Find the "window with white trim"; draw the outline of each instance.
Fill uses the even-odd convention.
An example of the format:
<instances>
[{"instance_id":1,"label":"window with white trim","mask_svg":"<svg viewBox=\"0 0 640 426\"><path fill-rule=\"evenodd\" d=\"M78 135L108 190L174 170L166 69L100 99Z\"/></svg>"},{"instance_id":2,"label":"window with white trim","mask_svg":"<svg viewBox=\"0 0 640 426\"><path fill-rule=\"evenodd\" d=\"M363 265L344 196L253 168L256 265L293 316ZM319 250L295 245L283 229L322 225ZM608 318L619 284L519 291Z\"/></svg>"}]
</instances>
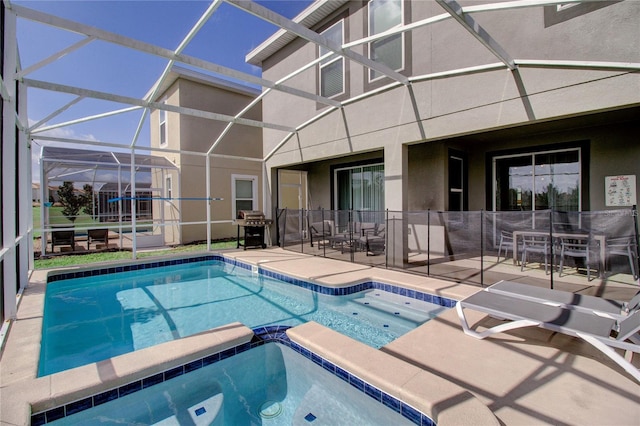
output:
<instances>
[{"instance_id":1,"label":"window with white trim","mask_svg":"<svg viewBox=\"0 0 640 426\"><path fill-rule=\"evenodd\" d=\"M159 143L161 147L163 147L167 145L167 138L166 111L161 109L160 111L159 109ZM163 99L162 104L166 104L166 100L165 102Z\"/></svg>"},{"instance_id":2,"label":"window with white trim","mask_svg":"<svg viewBox=\"0 0 640 426\"><path fill-rule=\"evenodd\" d=\"M238 212L242 210L257 210L258 204L257 189L258 177L249 175L232 175L232 210L233 218L237 218Z\"/></svg>"},{"instance_id":3,"label":"window with white trim","mask_svg":"<svg viewBox=\"0 0 640 426\"><path fill-rule=\"evenodd\" d=\"M369 30L369 37L403 25L403 17L404 13L402 0L370 0L368 4ZM369 57L373 60L377 62L383 63L393 70L398 71L404 69L404 33L386 37L369 43ZM369 79L373 80L383 76L374 70L369 70Z\"/></svg>"},{"instance_id":4,"label":"window with white trim","mask_svg":"<svg viewBox=\"0 0 640 426\"><path fill-rule=\"evenodd\" d=\"M344 81L344 58L338 55L334 55L320 62L319 69L320 95L328 98L342 94L345 86ZM322 34L330 41L341 46L344 42L344 21L341 20L327 29ZM321 46L319 48L319 58L330 52L330 50Z\"/></svg>"},{"instance_id":5,"label":"window with white trim","mask_svg":"<svg viewBox=\"0 0 640 426\"><path fill-rule=\"evenodd\" d=\"M167 175L165 179L165 197L170 200L173 198L172 195L172 177L171 175Z\"/></svg>"}]
</instances>

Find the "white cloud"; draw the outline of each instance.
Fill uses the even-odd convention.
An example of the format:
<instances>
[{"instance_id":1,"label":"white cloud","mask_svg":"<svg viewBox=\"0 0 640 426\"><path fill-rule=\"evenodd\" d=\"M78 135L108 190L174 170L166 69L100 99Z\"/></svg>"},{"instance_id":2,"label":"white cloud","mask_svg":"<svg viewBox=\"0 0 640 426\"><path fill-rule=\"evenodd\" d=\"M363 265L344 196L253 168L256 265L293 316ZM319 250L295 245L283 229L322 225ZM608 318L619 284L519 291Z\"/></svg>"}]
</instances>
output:
<instances>
[{"instance_id":1,"label":"white cloud","mask_svg":"<svg viewBox=\"0 0 640 426\"><path fill-rule=\"evenodd\" d=\"M42 146L48 146L69 147L72 145L67 142L43 141L38 141L38 136L44 136L65 139L78 139L80 145L82 141L97 142L101 141L92 134L78 134L75 130L68 128L61 127L59 128L53 129L40 133L35 134L31 136L33 140L31 148L32 166L32 182L40 182L40 173L39 160ZM37 121L29 118L28 123L29 127L33 126ZM82 146L78 146L78 148L82 148Z\"/></svg>"},{"instance_id":2,"label":"white cloud","mask_svg":"<svg viewBox=\"0 0 640 426\"><path fill-rule=\"evenodd\" d=\"M82 141L98 142L101 141L92 134L79 134L74 130L69 128L61 127L59 128L52 129L41 133L37 133L32 135L33 138L37 139L38 136L44 136L57 138L74 139L78 139ZM36 121L28 118L29 128L36 123Z\"/></svg>"}]
</instances>

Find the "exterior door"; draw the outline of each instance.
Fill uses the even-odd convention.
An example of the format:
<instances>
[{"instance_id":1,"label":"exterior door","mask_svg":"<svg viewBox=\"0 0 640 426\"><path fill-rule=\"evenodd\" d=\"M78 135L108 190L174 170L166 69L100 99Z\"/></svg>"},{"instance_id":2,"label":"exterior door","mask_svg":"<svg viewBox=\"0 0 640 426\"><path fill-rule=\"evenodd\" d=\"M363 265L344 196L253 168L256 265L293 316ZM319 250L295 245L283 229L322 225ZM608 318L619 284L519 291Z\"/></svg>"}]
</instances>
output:
<instances>
[{"instance_id":1,"label":"exterior door","mask_svg":"<svg viewBox=\"0 0 640 426\"><path fill-rule=\"evenodd\" d=\"M307 209L308 203L307 172L294 170L278 170L278 208L293 210L287 217L286 222L286 229L279 229L280 245L285 241L298 241L305 235L306 223L302 213L302 209Z\"/></svg>"},{"instance_id":2,"label":"exterior door","mask_svg":"<svg viewBox=\"0 0 640 426\"><path fill-rule=\"evenodd\" d=\"M307 171L287 170L278 170L278 205L279 209L287 209L300 210L308 207L307 182Z\"/></svg>"}]
</instances>

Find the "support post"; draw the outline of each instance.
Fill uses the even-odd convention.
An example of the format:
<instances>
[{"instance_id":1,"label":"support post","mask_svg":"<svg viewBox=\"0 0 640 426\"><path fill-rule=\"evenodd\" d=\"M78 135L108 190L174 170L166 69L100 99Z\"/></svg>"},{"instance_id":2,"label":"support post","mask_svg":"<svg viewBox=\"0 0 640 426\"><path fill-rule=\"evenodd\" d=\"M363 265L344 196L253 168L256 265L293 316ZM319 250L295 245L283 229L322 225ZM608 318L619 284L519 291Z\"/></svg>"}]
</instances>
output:
<instances>
[{"instance_id":1,"label":"support post","mask_svg":"<svg viewBox=\"0 0 640 426\"><path fill-rule=\"evenodd\" d=\"M2 49L4 50L4 68L2 72L3 79L6 83L6 93L2 97L2 188L1 194L2 200L2 246L5 251L1 259L4 266L2 283L4 304L3 308L4 320L17 318L17 291L21 284L17 282L19 277L16 273L16 266L18 262L16 246L17 227L16 223L18 215L16 201L17 181L15 167L17 139L18 139L16 122L17 104L16 76L17 62L16 15L9 8L4 8L4 37Z\"/></svg>"},{"instance_id":2,"label":"support post","mask_svg":"<svg viewBox=\"0 0 640 426\"><path fill-rule=\"evenodd\" d=\"M207 228L206 236L207 240L207 251L211 250L211 207L212 202L211 197L211 186L210 181L211 177L210 168L211 166L210 161L210 157L208 154L205 158L205 167L206 193L207 201L206 206Z\"/></svg>"},{"instance_id":3,"label":"support post","mask_svg":"<svg viewBox=\"0 0 640 426\"><path fill-rule=\"evenodd\" d=\"M132 258L133 260L137 259L137 226L136 219L137 211L136 207L137 197L135 181L135 176L136 172L135 167L135 149L136 148L132 147L130 157L130 169L131 181L130 185L131 197L131 209L130 207L131 215L131 223L132 245Z\"/></svg>"}]
</instances>

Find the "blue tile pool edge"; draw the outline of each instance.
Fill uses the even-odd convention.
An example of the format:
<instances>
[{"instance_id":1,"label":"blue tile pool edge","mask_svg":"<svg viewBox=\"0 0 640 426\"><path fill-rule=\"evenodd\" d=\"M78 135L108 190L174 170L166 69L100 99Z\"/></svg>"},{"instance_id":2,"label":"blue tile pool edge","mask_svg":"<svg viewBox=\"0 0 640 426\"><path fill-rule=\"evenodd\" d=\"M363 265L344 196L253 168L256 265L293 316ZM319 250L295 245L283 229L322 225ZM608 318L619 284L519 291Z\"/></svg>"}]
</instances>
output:
<instances>
[{"instance_id":1,"label":"blue tile pool edge","mask_svg":"<svg viewBox=\"0 0 640 426\"><path fill-rule=\"evenodd\" d=\"M415 424L421 426L435 426L436 424L431 418L410 405L379 389L318 355L290 340L286 333L290 326L269 326L253 329L254 336L250 342L227 349L147 377L64 405L31 415L31 426L43 425L114 400L161 383L181 375L207 366L269 342L275 342L288 347L352 386L382 404L400 414Z\"/></svg>"},{"instance_id":2,"label":"blue tile pool edge","mask_svg":"<svg viewBox=\"0 0 640 426\"><path fill-rule=\"evenodd\" d=\"M375 281L367 281L342 287L327 287L266 269L262 267L249 264L217 254L152 262L131 264L92 270L74 271L57 274L53 273L47 277L47 283L69 279L90 277L114 273L125 272L161 267L215 260L224 262L233 266L243 269L256 272L266 277L272 278L326 295L343 296L370 289L375 289L412 298L450 308L455 307L457 301L443 296L439 296L386 283Z\"/></svg>"}]
</instances>

